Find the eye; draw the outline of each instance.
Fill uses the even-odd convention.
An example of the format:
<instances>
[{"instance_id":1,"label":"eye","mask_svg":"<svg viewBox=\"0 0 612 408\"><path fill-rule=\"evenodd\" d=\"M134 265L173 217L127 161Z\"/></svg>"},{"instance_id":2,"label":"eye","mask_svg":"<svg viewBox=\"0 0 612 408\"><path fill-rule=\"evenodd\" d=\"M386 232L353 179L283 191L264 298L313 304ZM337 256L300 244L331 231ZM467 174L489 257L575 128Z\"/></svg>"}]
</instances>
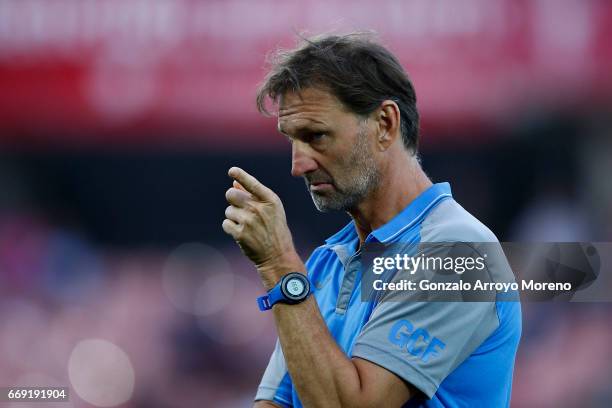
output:
<instances>
[{"instance_id":1,"label":"eye","mask_svg":"<svg viewBox=\"0 0 612 408\"><path fill-rule=\"evenodd\" d=\"M325 136L325 134L323 133L311 133L306 138L308 143L318 142L318 141L322 140Z\"/></svg>"}]
</instances>

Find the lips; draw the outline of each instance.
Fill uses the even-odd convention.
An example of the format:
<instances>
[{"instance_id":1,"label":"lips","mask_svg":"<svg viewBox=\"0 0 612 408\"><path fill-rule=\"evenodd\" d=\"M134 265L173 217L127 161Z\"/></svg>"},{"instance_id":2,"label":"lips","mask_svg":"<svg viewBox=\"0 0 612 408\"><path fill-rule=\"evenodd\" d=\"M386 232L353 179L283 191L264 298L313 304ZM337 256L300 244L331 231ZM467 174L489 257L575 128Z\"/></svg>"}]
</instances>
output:
<instances>
[{"instance_id":1,"label":"lips","mask_svg":"<svg viewBox=\"0 0 612 408\"><path fill-rule=\"evenodd\" d=\"M331 183L327 182L313 182L315 183L310 183L310 190L313 191L320 191L333 188L333 186Z\"/></svg>"},{"instance_id":2,"label":"lips","mask_svg":"<svg viewBox=\"0 0 612 408\"><path fill-rule=\"evenodd\" d=\"M304 180L306 183L308 190L312 192L319 191L335 189L332 178L325 172L321 171L316 171L311 173L304 176Z\"/></svg>"}]
</instances>

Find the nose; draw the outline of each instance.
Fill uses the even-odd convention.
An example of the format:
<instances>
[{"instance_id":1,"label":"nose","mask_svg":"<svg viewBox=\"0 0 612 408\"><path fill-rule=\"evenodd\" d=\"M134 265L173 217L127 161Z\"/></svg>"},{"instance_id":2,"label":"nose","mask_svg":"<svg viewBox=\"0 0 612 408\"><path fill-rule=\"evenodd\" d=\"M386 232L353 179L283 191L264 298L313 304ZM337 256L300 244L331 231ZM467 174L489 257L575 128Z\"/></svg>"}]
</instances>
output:
<instances>
[{"instance_id":1,"label":"nose","mask_svg":"<svg viewBox=\"0 0 612 408\"><path fill-rule=\"evenodd\" d=\"M312 157L309 153L309 149L308 145L300 141L296 140L292 145L292 162L291 175L295 177L300 177L309 172L316 170L318 166L316 161Z\"/></svg>"}]
</instances>

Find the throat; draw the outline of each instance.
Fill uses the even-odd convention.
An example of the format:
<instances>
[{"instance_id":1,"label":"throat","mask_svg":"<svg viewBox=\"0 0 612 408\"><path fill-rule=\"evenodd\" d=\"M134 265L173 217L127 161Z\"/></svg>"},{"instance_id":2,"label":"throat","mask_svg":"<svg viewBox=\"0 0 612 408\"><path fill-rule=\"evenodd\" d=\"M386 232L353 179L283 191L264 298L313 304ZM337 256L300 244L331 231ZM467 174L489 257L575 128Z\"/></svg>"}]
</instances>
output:
<instances>
[{"instance_id":1,"label":"throat","mask_svg":"<svg viewBox=\"0 0 612 408\"><path fill-rule=\"evenodd\" d=\"M383 182L364 200L355 208L348 211L354 221L361 245L370 233L375 230L386 224L413 202L416 198L426 190L433 184L415 160L417 166L404 174L391 175L387 182Z\"/></svg>"}]
</instances>

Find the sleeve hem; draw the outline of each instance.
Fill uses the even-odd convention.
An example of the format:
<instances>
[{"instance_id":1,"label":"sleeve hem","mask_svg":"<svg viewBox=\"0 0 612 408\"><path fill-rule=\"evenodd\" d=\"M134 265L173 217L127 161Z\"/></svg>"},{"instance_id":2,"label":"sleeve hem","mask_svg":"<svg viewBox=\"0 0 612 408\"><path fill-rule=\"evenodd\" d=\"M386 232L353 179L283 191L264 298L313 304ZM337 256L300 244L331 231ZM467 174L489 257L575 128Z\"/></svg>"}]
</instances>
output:
<instances>
[{"instance_id":1,"label":"sleeve hem","mask_svg":"<svg viewBox=\"0 0 612 408\"><path fill-rule=\"evenodd\" d=\"M260 385L257 390L256 397L255 395L254 401L258 401L262 400L269 401L279 404L284 407L292 407L291 401L285 399L277 394L278 389L273 387L269 387L264 385Z\"/></svg>"},{"instance_id":2,"label":"sleeve hem","mask_svg":"<svg viewBox=\"0 0 612 408\"><path fill-rule=\"evenodd\" d=\"M353 349L352 357L357 357L365 359L382 367L393 373L418 389L431 399L438 389L438 384L432 379L412 366L405 360L399 358L387 350L383 350L367 344L361 343L356 343Z\"/></svg>"},{"instance_id":3,"label":"sleeve hem","mask_svg":"<svg viewBox=\"0 0 612 408\"><path fill-rule=\"evenodd\" d=\"M263 401L265 401L273 403L279 405L283 408L292 408L292 406L280 401L281 400L275 399L271 399L261 398L257 398L259 399L255 399L254 402Z\"/></svg>"},{"instance_id":4,"label":"sleeve hem","mask_svg":"<svg viewBox=\"0 0 612 408\"><path fill-rule=\"evenodd\" d=\"M281 399L277 397L274 398L256 398L255 397L254 402L263 401L271 402L280 406L283 408L292 408L292 405L288 403L283 399Z\"/></svg>"}]
</instances>

